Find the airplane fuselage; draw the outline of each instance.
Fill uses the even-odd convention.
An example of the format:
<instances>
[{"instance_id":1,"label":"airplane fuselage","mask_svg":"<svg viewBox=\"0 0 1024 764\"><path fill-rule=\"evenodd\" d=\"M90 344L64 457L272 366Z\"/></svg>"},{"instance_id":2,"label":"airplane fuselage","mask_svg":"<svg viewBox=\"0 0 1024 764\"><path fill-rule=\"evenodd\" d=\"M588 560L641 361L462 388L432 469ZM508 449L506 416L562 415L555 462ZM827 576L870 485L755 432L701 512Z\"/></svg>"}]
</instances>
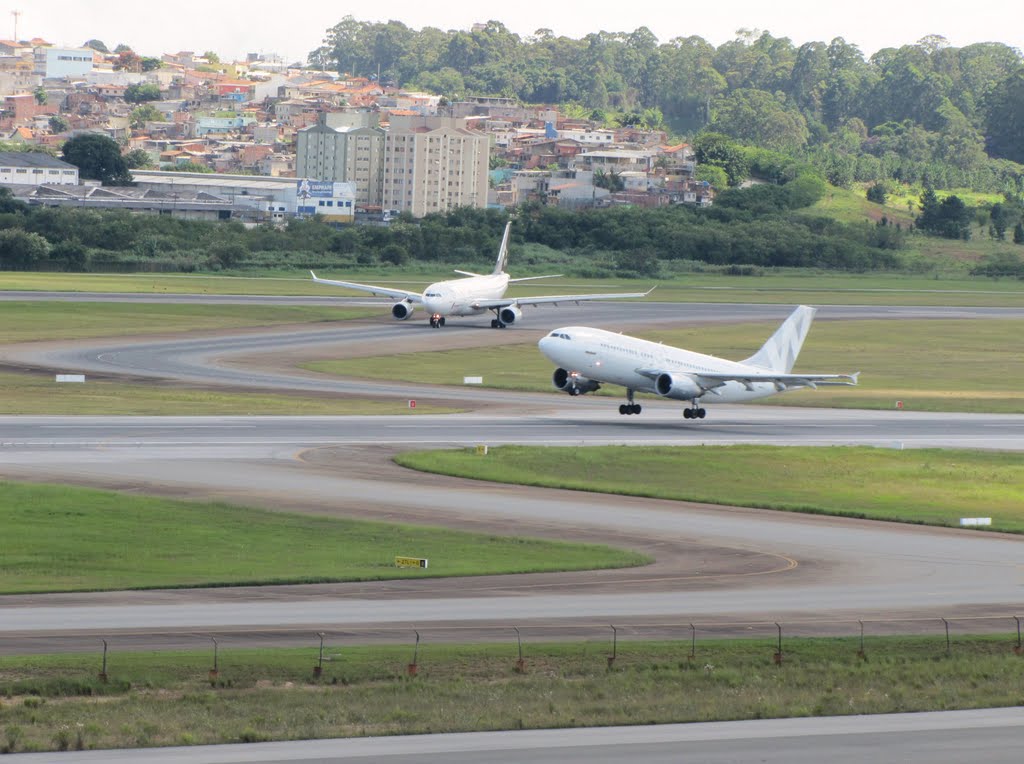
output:
<instances>
[{"instance_id":1,"label":"airplane fuselage","mask_svg":"<svg viewBox=\"0 0 1024 764\"><path fill-rule=\"evenodd\" d=\"M734 372L738 375L756 370L748 365L616 333L588 327L565 327L554 331L539 341L539 349L551 361L567 371L576 373L585 378L618 385L637 392L658 394L654 377L640 373L640 370L668 370L695 375L705 372L722 373ZM749 385L729 380L702 397L702 401L728 403L749 401L775 394L780 390L771 382L754 382Z\"/></svg>"},{"instance_id":2,"label":"airplane fuselage","mask_svg":"<svg viewBox=\"0 0 1024 764\"><path fill-rule=\"evenodd\" d=\"M422 298L425 310L432 314L444 316L471 316L486 312L488 308L474 307L478 301L502 299L507 289L509 282L509 275L505 273L476 276L439 282L430 285L424 290Z\"/></svg>"}]
</instances>

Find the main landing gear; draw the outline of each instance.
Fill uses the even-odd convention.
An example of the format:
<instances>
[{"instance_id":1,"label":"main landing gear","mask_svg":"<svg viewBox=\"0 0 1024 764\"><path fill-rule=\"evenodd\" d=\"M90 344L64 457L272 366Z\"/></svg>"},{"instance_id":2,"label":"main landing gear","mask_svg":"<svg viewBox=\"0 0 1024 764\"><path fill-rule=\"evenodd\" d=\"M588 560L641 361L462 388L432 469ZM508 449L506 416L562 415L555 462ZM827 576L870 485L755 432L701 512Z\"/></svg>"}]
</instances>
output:
<instances>
[{"instance_id":1,"label":"main landing gear","mask_svg":"<svg viewBox=\"0 0 1024 764\"><path fill-rule=\"evenodd\" d=\"M706 410L698 406L695 400L690 408L684 409L683 414L684 418L689 419L703 419L706 415Z\"/></svg>"},{"instance_id":2,"label":"main landing gear","mask_svg":"<svg viewBox=\"0 0 1024 764\"><path fill-rule=\"evenodd\" d=\"M507 324L496 318L491 320L491 328L496 328L503 329L507 327Z\"/></svg>"},{"instance_id":3,"label":"main landing gear","mask_svg":"<svg viewBox=\"0 0 1024 764\"><path fill-rule=\"evenodd\" d=\"M446 321L444 316L438 314L434 314L429 319L431 328L439 328L445 326Z\"/></svg>"},{"instance_id":4,"label":"main landing gear","mask_svg":"<svg viewBox=\"0 0 1024 764\"><path fill-rule=\"evenodd\" d=\"M634 402L634 391L630 389L627 389L627 397L628 403L619 406L619 411L620 415L627 415L640 414L642 409L641 405Z\"/></svg>"}]
</instances>

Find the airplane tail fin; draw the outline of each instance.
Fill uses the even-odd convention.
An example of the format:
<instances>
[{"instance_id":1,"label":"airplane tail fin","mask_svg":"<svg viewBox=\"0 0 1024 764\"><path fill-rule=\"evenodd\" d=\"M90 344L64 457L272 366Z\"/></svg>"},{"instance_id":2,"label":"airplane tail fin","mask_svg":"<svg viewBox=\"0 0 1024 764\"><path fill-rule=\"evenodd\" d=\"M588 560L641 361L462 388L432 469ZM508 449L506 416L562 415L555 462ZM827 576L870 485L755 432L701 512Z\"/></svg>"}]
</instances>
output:
<instances>
[{"instance_id":1,"label":"airplane tail fin","mask_svg":"<svg viewBox=\"0 0 1024 764\"><path fill-rule=\"evenodd\" d=\"M510 220L506 226L492 275L498 275L506 271L508 256L508 243L510 234L511 222Z\"/></svg>"},{"instance_id":2,"label":"airplane tail fin","mask_svg":"<svg viewBox=\"0 0 1024 764\"><path fill-rule=\"evenodd\" d=\"M810 328L816 309L808 306L798 306L756 354L747 359L743 363L783 373L791 372Z\"/></svg>"}]
</instances>

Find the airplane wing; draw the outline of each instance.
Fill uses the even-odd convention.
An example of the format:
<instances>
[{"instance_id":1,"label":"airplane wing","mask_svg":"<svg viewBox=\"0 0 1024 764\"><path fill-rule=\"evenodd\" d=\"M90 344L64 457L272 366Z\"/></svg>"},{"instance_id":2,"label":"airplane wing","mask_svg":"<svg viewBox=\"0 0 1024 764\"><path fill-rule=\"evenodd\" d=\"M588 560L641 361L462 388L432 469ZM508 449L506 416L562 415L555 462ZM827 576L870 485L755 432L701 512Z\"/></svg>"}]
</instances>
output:
<instances>
[{"instance_id":1,"label":"airplane wing","mask_svg":"<svg viewBox=\"0 0 1024 764\"><path fill-rule=\"evenodd\" d=\"M478 300L473 303L474 307L490 309L499 308L514 305L531 305L568 303L599 300L637 298L647 297L653 291L655 287L645 292L631 293L579 294L571 295L554 295L527 297L505 298L486 300Z\"/></svg>"},{"instance_id":2,"label":"airplane wing","mask_svg":"<svg viewBox=\"0 0 1024 764\"><path fill-rule=\"evenodd\" d=\"M741 383L749 390L753 389L753 383L772 382L780 392L788 388L806 387L814 389L822 385L837 385L856 386L860 371L852 374L802 374L765 372L761 373L719 372L682 372L665 369L645 369L636 369L636 372L653 380L666 373L690 377L698 385L714 394L714 388L722 386L727 382L733 381Z\"/></svg>"},{"instance_id":3,"label":"airplane wing","mask_svg":"<svg viewBox=\"0 0 1024 764\"><path fill-rule=\"evenodd\" d=\"M398 289L350 282L324 279L317 277L314 272L310 270L311 276L315 282L327 284L342 287L359 291L369 292L375 295L382 295L397 299L404 299L416 303L422 303L423 299L421 293Z\"/></svg>"}]
</instances>

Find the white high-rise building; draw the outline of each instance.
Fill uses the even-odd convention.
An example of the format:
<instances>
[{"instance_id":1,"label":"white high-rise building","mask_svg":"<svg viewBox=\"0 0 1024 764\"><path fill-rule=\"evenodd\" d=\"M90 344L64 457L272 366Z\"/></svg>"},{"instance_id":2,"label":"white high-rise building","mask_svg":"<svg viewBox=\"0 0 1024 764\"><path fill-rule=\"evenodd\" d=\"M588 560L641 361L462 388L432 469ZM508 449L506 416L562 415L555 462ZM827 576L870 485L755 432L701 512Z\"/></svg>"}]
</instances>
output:
<instances>
[{"instance_id":1,"label":"white high-rise building","mask_svg":"<svg viewBox=\"0 0 1024 764\"><path fill-rule=\"evenodd\" d=\"M408 211L415 217L442 212L463 206L482 208L487 204L489 158L489 136L467 128L463 119L448 117L392 114L385 147L383 194L383 208Z\"/></svg>"}]
</instances>

